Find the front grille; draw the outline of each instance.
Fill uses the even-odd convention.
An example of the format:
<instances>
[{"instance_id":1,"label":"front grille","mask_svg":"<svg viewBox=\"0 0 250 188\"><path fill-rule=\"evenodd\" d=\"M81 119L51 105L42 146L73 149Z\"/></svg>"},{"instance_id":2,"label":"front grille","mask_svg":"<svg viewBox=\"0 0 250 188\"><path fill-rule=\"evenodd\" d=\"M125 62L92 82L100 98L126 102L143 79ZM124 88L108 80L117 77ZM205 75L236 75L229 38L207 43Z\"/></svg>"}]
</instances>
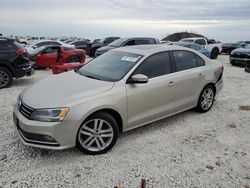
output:
<instances>
[{"instance_id":1,"label":"front grille","mask_svg":"<svg viewBox=\"0 0 250 188\"><path fill-rule=\"evenodd\" d=\"M19 107L19 110L22 114L23 115L27 118L29 119L31 115L34 111L34 109L28 106L22 102L21 103Z\"/></svg>"}]
</instances>

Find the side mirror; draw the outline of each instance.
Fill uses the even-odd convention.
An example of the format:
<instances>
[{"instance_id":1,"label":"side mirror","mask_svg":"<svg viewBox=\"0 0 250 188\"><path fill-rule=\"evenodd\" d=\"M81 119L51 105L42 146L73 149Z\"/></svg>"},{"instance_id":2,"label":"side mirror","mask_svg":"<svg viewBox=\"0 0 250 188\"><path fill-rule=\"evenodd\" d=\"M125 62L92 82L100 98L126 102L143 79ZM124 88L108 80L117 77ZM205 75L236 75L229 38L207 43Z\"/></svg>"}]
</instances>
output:
<instances>
[{"instance_id":1,"label":"side mirror","mask_svg":"<svg viewBox=\"0 0 250 188\"><path fill-rule=\"evenodd\" d=\"M31 47L34 49L39 48L37 47L39 46L35 45Z\"/></svg>"},{"instance_id":2,"label":"side mirror","mask_svg":"<svg viewBox=\"0 0 250 188\"><path fill-rule=\"evenodd\" d=\"M143 84L148 82L148 77L145 75L139 74L135 74L137 75L133 75L128 81L128 83L133 84Z\"/></svg>"}]
</instances>

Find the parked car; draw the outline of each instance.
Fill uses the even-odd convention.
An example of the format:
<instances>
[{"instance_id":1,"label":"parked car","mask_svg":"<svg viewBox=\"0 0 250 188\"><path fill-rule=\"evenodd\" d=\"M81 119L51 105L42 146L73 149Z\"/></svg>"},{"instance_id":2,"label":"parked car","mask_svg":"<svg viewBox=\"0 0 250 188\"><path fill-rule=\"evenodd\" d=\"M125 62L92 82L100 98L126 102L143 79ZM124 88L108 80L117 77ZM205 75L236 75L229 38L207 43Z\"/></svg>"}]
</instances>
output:
<instances>
[{"instance_id":1,"label":"parked car","mask_svg":"<svg viewBox=\"0 0 250 188\"><path fill-rule=\"evenodd\" d=\"M106 46L112 42L120 38L121 37L105 37L107 38L103 38L99 43L94 43L92 44L90 50L90 54L88 54L92 57L94 57L97 49L101 47Z\"/></svg>"},{"instance_id":2,"label":"parked car","mask_svg":"<svg viewBox=\"0 0 250 188\"><path fill-rule=\"evenodd\" d=\"M220 92L223 86L223 64L199 55L200 53L191 49L177 46L157 45L141 45L139 46L131 46L112 50L94 59L76 71L72 71L44 79L21 92L14 110L14 121L19 136L23 143L30 146L51 149L63 149L76 146L85 153L90 154L99 154L104 153L112 148L121 133L129 130L189 109L195 108L198 112L205 112L209 111L213 104L215 95Z\"/></svg>"},{"instance_id":3,"label":"parked car","mask_svg":"<svg viewBox=\"0 0 250 188\"><path fill-rule=\"evenodd\" d=\"M54 65L63 65L71 63L79 63L74 65L82 64L78 66L82 66L85 61L86 57L86 53L84 50L78 49L74 49L62 46L56 46L50 45L42 48L35 56L35 67L38 68L44 68L48 67L52 68L56 66ZM73 64L69 65L67 66L73 66L71 65Z\"/></svg>"},{"instance_id":4,"label":"parked car","mask_svg":"<svg viewBox=\"0 0 250 188\"><path fill-rule=\"evenodd\" d=\"M85 50L87 54L90 54L90 50L91 46L92 43L88 40L81 40L77 41L74 41L68 44L73 45L74 45L76 49L81 49Z\"/></svg>"},{"instance_id":5,"label":"parked car","mask_svg":"<svg viewBox=\"0 0 250 188\"><path fill-rule=\"evenodd\" d=\"M247 46L233 50L230 55L230 63L233 65L237 65L246 66L246 63L250 61L250 45L247 45Z\"/></svg>"},{"instance_id":6,"label":"parked car","mask_svg":"<svg viewBox=\"0 0 250 188\"><path fill-rule=\"evenodd\" d=\"M124 38L118 39L106 46L102 47L96 50L95 57L99 56L103 54L112 49L113 49L126 46L141 45L154 44L158 44L160 43L158 39L152 38L140 37L136 37L138 38Z\"/></svg>"},{"instance_id":7,"label":"parked car","mask_svg":"<svg viewBox=\"0 0 250 188\"><path fill-rule=\"evenodd\" d=\"M181 42L176 42L171 44L174 45L190 48L198 51L209 58L211 58L211 51L208 49L198 44L193 43Z\"/></svg>"},{"instance_id":8,"label":"parked car","mask_svg":"<svg viewBox=\"0 0 250 188\"><path fill-rule=\"evenodd\" d=\"M199 45L203 46L211 51L211 59L216 59L218 57L219 53L221 53L222 48L221 43L211 42L205 38L200 38L196 37L198 38L185 38L179 41L182 42L187 42L199 44ZM215 41L214 39L213 41Z\"/></svg>"},{"instance_id":9,"label":"parked car","mask_svg":"<svg viewBox=\"0 0 250 188\"><path fill-rule=\"evenodd\" d=\"M101 39L94 39L92 43L100 43Z\"/></svg>"},{"instance_id":10,"label":"parked car","mask_svg":"<svg viewBox=\"0 0 250 188\"><path fill-rule=\"evenodd\" d=\"M29 60L26 56L26 51L22 45L13 39L5 38L0 37L0 89L3 88L10 86L12 82L13 78L19 78L32 75L34 72Z\"/></svg>"},{"instance_id":11,"label":"parked car","mask_svg":"<svg viewBox=\"0 0 250 188\"><path fill-rule=\"evenodd\" d=\"M54 45L61 46L61 45L70 47L74 48L76 46L72 45L66 44L64 42L52 40L44 40L37 42L31 45L32 46L27 46L26 49L28 53L32 53L33 50L42 46Z\"/></svg>"},{"instance_id":12,"label":"parked car","mask_svg":"<svg viewBox=\"0 0 250 188\"><path fill-rule=\"evenodd\" d=\"M235 43L223 43L222 45L222 49L221 53L230 54L231 54L231 52L235 49L240 48L245 45L242 45L242 43L238 42L237 42Z\"/></svg>"}]
</instances>

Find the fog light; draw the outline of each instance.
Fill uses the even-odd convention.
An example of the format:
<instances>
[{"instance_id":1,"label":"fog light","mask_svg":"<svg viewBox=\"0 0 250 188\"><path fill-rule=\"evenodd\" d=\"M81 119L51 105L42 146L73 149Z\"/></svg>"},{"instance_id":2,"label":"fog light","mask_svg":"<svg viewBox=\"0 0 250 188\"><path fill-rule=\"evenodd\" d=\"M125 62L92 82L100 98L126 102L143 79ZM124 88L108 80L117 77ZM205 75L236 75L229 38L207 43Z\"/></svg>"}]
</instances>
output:
<instances>
[{"instance_id":1,"label":"fog light","mask_svg":"<svg viewBox=\"0 0 250 188\"><path fill-rule=\"evenodd\" d=\"M52 137L45 135L47 136L43 136L45 141L50 142L56 142Z\"/></svg>"}]
</instances>

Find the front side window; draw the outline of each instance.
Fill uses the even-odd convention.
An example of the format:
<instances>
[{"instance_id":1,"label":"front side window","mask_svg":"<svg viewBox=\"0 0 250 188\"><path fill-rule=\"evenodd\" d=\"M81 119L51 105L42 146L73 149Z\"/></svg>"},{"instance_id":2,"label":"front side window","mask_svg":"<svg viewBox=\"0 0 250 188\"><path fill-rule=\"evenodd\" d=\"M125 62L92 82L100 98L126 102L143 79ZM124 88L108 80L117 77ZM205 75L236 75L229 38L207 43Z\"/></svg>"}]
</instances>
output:
<instances>
[{"instance_id":1,"label":"front side window","mask_svg":"<svg viewBox=\"0 0 250 188\"><path fill-rule=\"evenodd\" d=\"M60 48L53 47L49 47L51 48L46 48L48 49L44 50L43 54L57 53L59 49Z\"/></svg>"},{"instance_id":2,"label":"front side window","mask_svg":"<svg viewBox=\"0 0 250 188\"><path fill-rule=\"evenodd\" d=\"M142 74L148 76L148 78L152 78L168 74L171 72L171 65L170 61L169 54L168 52L163 52L152 55L148 58L137 68L133 74L133 75L138 74Z\"/></svg>"},{"instance_id":3,"label":"front side window","mask_svg":"<svg viewBox=\"0 0 250 188\"><path fill-rule=\"evenodd\" d=\"M131 40L127 42L122 46L131 46L135 45L135 40Z\"/></svg>"},{"instance_id":4,"label":"front side window","mask_svg":"<svg viewBox=\"0 0 250 188\"><path fill-rule=\"evenodd\" d=\"M119 52L113 51L115 52L108 52L94 59L85 65L80 69L76 72L84 76L95 79L114 82L121 80L131 69L143 56L142 55L124 52Z\"/></svg>"},{"instance_id":5,"label":"front side window","mask_svg":"<svg viewBox=\"0 0 250 188\"><path fill-rule=\"evenodd\" d=\"M196 61L196 57L194 53L187 51L173 51L174 60L175 60L176 69L177 73L179 71L181 71L194 68L197 67Z\"/></svg>"}]
</instances>

